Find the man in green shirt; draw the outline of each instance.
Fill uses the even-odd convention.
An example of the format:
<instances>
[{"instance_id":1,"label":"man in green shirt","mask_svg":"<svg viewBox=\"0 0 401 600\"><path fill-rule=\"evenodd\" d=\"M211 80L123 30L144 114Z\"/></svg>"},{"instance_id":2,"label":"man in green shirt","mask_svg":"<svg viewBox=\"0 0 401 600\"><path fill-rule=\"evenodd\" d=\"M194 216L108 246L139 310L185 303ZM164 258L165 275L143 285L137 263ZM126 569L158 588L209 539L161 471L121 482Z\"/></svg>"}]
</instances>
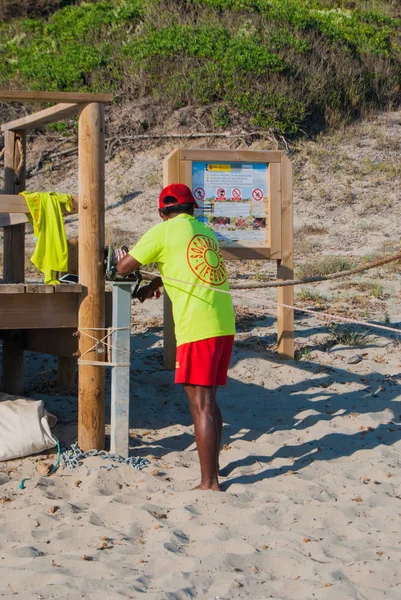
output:
<instances>
[{"instance_id":1,"label":"man in green shirt","mask_svg":"<svg viewBox=\"0 0 401 600\"><path fill-rule=\"evenodd\" d=\"M183 383L194 422L195 436L200 461L201 483L194 489L220 490L218 479L218 460L221 440L222 418L216 399L217 386L226 384L235 331L234 313L225 266L213 231L194 217L194 209L198 207L187 185L176 183L163 188L159 198L159 214L163 221L149 230L138 242L129 253L118 262L117 269L122 274L127 274L148 263L156 262L161 275L139 290L138 297L141 301L151 298L160 287L164 287L172 302L177 347L175 383Z\"/></svg>"}]
</instances>

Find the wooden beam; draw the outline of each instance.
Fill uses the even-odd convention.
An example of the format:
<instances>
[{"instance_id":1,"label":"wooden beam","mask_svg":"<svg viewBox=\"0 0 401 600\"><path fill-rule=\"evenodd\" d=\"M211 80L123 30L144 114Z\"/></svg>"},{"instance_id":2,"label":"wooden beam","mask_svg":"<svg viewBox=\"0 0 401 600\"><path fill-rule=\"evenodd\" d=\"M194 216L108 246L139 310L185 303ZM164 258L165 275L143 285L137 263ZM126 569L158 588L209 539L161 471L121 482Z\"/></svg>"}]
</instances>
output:
<instances>
[{"instance_id":1,"label":"wooden beam","mask_svg":"<svg viewBox=\"0 0 401 600\"><path fill-rule=\"evenodd\" d=\"M25 198L20 194L0 194L0 213L26 214L30 212L26 202ZM73 198L73 208L72 212L66 211L62 205L62 210L64 217L78 212L78 203L76 198Z\"/></svg>"},{"instance_id":2,"label":"wooden beam","mask_svg":"<svg viewBox=\"0 0 401 600\"><path fill-rule=\"evenodd\" d=\"M26 138L25 132L5 131L4 136L4 193L9 194L17 194L25 188L25 172ZM9 336L3 341L2 360L2 390L12 394L22 395L24 386L24 351L22 335L19 330L19 326L16 321L14 325L15 331L11 331ZM24 283L25 257L25 227L23 223L10 225L4 229L3 244L3 279L5 283ZM1 306L1 315L7 322L7 328L10 328L7 311ZM12 307L13 305L12 299L16 296L10 295Z\"/></svg>"},{"instance_id":3,"label":"wooden beam","mask_svg":"<svg viewBox=\"0 0 401 600\"><path fill-rule=\"evenodd\" d=\"M105 276L103 270L105 235L104 231L105 201L104 155L105 151L104 105L92 103L83 108L79 118L78 146L79 174L79 277L84 290L78 318L80 332L79 349L81 356L91 348L94 342L84 334L88 333L100 339L105 333L99 329L105 327ZM104 448L105 438L105 370L103 366L93 366L80 364L79 369L78 410L78 445L84 451L94 448L99 450ZM96 351L91 351L84 357L89 360L97 360Z\"/></svg>"},{"instance_id":4,"label":"wooden beam","mask_svg":"<svg viewBox=\"0 0 401 600\"><path fill-rule=\"evenodd\" d=\"M222 255L224 259L229 260L265 260L271 258L270 253L270 248L266 247L258 247L236 246L225 246L220 243L220 250Z\"/></svg>"},{"instance_id":5,"label":"wooden beam","mask_svg":"<svg viewBox=\"0 0 401 600\"><path fill-rule=\"evenodd\" d=\"M180 160L201 161L211 162L215 161L220 162L233 162L268 163L280 163L283 154L282 151L273 151L229 150L192 149L180 149Z\"/></svg>"},{"instance_id":6,"label":"wooden beam","mask_svg":"<svg viewBox=\"0 0 401 600\"><path fill-rule=\"evenodd\" d=\"M281 187L281 164L274 163L269 165L268 170L268 212L267 216L269 245L271 250L271 258L280 259L281 257L282 241L282 226L281 222L282 218Z\"/></svg>"},{"instance_id":7,"label":"wooden beam","mask_svg":"<svg viewBox=\"0 0 401 600\"><path fill-rule=\"evenodd\" d=\"M58 328L71 328L77 326L77 319L79 299L79 295L75 293L67 294L43 294L26 293L22 294L2 294L0 297L0 329L10 330ZM5 391L8 391L8 386L5 386ZM7 361L8 368L11 368Z\"/></svg>"},{"instance_id":8,"label":"wooden beam","mask_svg":"<svg viewBox=\"0 0 401 600\"><path fill-rule=\"evenodd\" d=\"M292 189L292 165L287 156L283 156L281 172L281 182L282 204L281 216L282 224L281 232L282 238L282 259L277 261L277 280L284 280L293 279L294 275L293 256L293 212ZM278 312L277 324L278 332L278 353L282 356L289 358L294 358L294 313L293 309L278 305ZM286 286L277 288L277 300L279 304L284 304L293 306L294 300L294 286Z\"/></svg>"},{"instance_id":9,"label":"wooden beam","mask_svg":"<svg viewBox=\"0 0 401 600\"><path fill-rule=\"evenodd\" d=\"M108 93L97 94L93 93L57 92L31 91L0 90L0 102L14 102L25 103L30 102L37 103L53 102L76 103L86 103L90 102L103 103L108 103L113 101L113 95Z\"/></svg>"},{"instance_id":10,"label":"wooden beam","mask_svg":"<svg viewBox=\"0 0 401 600\"><path fill-rule=\"evenodd\" d=\"M37 294L63 293L80 294L82 291L82 285L75 283L66 283L50 285L41 283L11 284L6 284L0 283L0 299L3 294L26 294L24 293Z\"/></svg>"},{"instance_id":11,"label":"wooden beam","mask_svg":"<svg viewBox=\"0 0 401 600\"><path fill-rule=\"evenodd\" d=\"M57 104L43 110L16 120L5 123L1 127L1 131L12 130L27 130L45 125L54 122L70 118L78 114L82 104L74 103L63 103L61 104Z\"/></svg>"}]
</instances>

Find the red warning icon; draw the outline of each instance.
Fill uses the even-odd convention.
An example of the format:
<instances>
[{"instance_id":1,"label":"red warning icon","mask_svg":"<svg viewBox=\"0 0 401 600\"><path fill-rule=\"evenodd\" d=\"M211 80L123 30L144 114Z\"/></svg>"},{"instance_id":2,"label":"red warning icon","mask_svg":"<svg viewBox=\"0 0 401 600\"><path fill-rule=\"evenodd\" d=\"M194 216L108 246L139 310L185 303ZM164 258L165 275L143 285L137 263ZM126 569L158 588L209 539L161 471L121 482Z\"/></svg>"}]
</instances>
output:
<instances>
[{"instance_id":1,"label":"red warning icon","mask_svg":"<svg viewBox=\"0 0 401 600\"><path fill-rule=\"evenodd\" d=\"M252 192L252 198L256 201L258 201L262 200L264 196L263 191L259 188L255 188Z\"/></svg>"},{"instance_id":2,"label":"red warning icon","mask_svg":"<svg viewBox=\"0 0 401 600\"><path fill-rule=\"evenodd\" d=\"M203 200L205 197L205 190L201 187L195 189L193 194L196 200Z\"/></svg>"},{"instance_id":3,"label":"red warning icon","mask_svg":"<svg viewBox=\"0 0 401 600\"><path fill-rule=\"evenodd\" d=\"M242 196L242 193L240 188L233 188L231 194L232 199L235 200L240 200Z\"/></svg>"},{"instance_id":4,"label":"red warning icon","mask_svg":"<svg viewBox=\"0 0 401 600\"><path fill-rule=\"evenodd\" d=\"M225 200L226 198L226 190L223 188L218 188L216 191L216 200Z\"/></svg>"}]
</instances>

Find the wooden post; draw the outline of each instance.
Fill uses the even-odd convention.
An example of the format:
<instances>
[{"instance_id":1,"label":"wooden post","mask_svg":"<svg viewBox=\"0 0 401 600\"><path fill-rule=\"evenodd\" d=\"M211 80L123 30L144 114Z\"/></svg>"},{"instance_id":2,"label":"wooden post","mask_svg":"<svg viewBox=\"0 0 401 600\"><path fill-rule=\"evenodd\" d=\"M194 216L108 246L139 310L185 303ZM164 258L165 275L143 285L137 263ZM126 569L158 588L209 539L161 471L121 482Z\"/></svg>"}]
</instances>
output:
<instances>
[{"instance_id":1,"label":"wooden post","mask_svg":"<svg viewBox=\"0 0 401 600\"><path fill-rule=\"evenodd\" d=\"M175 367L176 347L176 343L172 310L172 305L170 300L165 291L163 297L163 359L165 368L173 370ZM164 187L172 183L180 182L180 149L174 149L163 162L163 185Z\"/></svg>"},{"instance_id":2,"label":"wooden post","mask_svg":"<svg viewBox=\"0 0 401 600\"><path fill-rule=\"evenodd\" d=\"M5 172L4 183L4 194L17 194L25 189L25 163L26 137L24 132L4 131L5 148L4 159ZM2 380L2 389L9 393L19 395L23 393L24 364L24 355L22 331L17 330L9 332L3 343ZM25 224L18 224L5 227L3 243L3 277L4 283L20 283L24 281L25 246ZM23 159L22 167L17 174L17 167ZM20 145L22 145L23 156L21 156Z\"/></svg>"},{"instance_id":3,"label":"wooden post","mask_svg":"<svg viewBox=\"0 0 401 600\"><path fill-rule=\"evenodd\" d=\"M163 324L163 360L165 368L171 370L175 369L176 357L176 342L171 300L165 291L163 297L163 313L164 317Z\"/></svg>"},{"instance_id":4,"label":"wooden post","mask_svg":"<svg viewBox=\"0 0 401 600\"><path fill-rule=\"evenodd\" d=\"M95 330L104 326L105 306L105 279L103 267L103 260L105 240L104 229L105 202L104 159L104 105L97 103L90 103L83 108L79 118L79 270L80 282L84 289L78 317L79 329L99 338L103 337L104 332ZM104 367L98 366L79 365L78 398L78 441L80 448L84 451L94 448L99 450L104 448L105 434L105 376ZM93 341L81 332L79 342L80 356L93 345ZM96 360L96 354L92 352L85 356L89 360ZM90 332L88 328L95 329Z\"/></svg>"},{"instance_id":5,"label":"wooden post","mask_svg":"<svg viewBox=\"0 0 401 600\"><path fill-rule=\"evenodd\" d=\"M282 259L277 261L277 280L283 280L293 279L294 272L293 263L293 215L292 192L292 165L287 156L283 156L281 164L281 187L282 207L281 205L282 233ZM282 356L289 358L294 358L294 310L278 306L278 316L277 320L278 336L278 353ZM293 305L294 299L294 291L293 286L277 287L277 302L289 305Z\"/></svg>"}]
</instances>

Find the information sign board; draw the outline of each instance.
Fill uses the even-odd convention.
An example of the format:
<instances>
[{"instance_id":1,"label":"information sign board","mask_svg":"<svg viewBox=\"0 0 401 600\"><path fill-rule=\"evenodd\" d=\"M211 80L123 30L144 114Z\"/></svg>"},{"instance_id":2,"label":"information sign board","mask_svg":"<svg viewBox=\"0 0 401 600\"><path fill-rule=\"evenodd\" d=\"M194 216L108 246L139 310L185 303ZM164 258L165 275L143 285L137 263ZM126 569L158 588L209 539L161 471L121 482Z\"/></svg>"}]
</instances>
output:
<instances>
[{"instance_id":1,"label":"information sign board","mask_svg":"<svg viewBox=\"0 0 401 600\"><path fill-rule=\"evenodd\" d=\"M208 224L214 231L221 245L226 246L244 244L257 247L266 245L267 235L268 164L264 163L236 162L218 162L192 161L192 190L199 207L195 214L199 220Z\"/></svg>"}]
</instances>

